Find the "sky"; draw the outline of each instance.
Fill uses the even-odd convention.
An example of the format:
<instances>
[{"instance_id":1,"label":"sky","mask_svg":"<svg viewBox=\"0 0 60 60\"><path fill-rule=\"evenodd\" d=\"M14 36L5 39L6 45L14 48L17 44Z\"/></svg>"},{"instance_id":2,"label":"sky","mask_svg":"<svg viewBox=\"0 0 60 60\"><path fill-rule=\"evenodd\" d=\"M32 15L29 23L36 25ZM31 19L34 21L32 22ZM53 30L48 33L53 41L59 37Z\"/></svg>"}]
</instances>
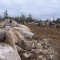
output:
<instances>
[{"instance_id":1,"label":"sky","mask_svg":"<svg viewBox=\"0 0 60 60\"><path fill-rule=\"evenodd\" d=\"M7 9L9 16L15 16L13 17L18 16L19 16L23 13L25 16L29 16L27 15L31 14L33 18L42 19L52 19L54 15L54 18L60 17L60 0L0 0L0 15L3 15L4 11Z\"/></svg>"}]
</instances>

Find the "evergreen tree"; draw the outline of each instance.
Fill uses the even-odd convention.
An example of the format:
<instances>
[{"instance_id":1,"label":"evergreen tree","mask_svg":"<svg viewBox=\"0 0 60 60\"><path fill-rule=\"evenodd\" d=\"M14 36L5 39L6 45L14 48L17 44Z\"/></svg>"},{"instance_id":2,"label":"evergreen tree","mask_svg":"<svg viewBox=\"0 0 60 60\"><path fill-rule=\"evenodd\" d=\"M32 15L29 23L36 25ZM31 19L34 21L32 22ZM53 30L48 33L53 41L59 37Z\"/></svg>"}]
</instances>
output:
<instances>
[{"instance_id":1,"label":"evergreen tree","mask_svg":"<svg viewBox=\"0 0 60 60\"><path fill-rule=\"evenodd\" d=\"M27 21L29 22L33 22L32 16L29 14L28 18L27 16Z\"/></svg>"},{"instance_id":2,"label":"evergreen tree","mask_svg":"<svg viewBox=\"0 0 60 60\"><path fill-rule=\"evenodd\" d=\"M4 19L8 19L8 16L7 9L4 13Z\"/></svg>"}]
</instances>

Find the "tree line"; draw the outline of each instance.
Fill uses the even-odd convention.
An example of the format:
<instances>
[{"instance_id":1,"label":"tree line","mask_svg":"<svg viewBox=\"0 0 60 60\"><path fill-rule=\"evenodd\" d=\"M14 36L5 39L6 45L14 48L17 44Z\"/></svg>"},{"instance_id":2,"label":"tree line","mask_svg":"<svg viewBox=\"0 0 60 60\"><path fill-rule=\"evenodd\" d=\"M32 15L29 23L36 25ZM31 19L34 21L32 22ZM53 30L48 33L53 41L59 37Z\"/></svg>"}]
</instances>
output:
<instances>
[{"instance_id":1,"label":"tree line","mask_svg":"<svg viewBox=\"0 0 60 60\"><path fill-rule=\"evenodd\" d=\"M7 19L15 20L16 21L20 23L29 22L33 22L37 20L35 19L33 19L31 14L30 13L28 17L26 17L23 13L21 16L13 17L8 16L8 14L7 9L4 13L4 17L2 18L0 15L0 21Z\"/></svg>"},{"instance_id":2,"label":"tree line","mask_svg":"<svg viewBox=\"0 0 60 60\"><path fill-rule=\"evenodd\" d=\"M2 21L6 19L9 19L17 21L18 23L31 22L37 22L38 23L43 21L41 19L39 20L33 18L31 14L30 13L28 17L26 17L23 13L21 16L13 17L8 16L8 12L7 9L4 13L4 17L2 18L0 15L0 21ZM53 19L53 21L51 22L58 24L60 24L60 18L56 18L58 19ZM46 21L47 21L47 20L46 19Z\"/></svg>"}]
</instances>

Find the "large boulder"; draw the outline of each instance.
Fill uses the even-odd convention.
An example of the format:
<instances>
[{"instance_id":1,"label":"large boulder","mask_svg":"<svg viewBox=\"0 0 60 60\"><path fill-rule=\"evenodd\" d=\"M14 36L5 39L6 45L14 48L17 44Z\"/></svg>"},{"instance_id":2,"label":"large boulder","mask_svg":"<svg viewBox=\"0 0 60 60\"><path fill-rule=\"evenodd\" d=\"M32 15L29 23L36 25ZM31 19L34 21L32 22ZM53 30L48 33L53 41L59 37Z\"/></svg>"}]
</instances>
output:
<instances>
[{"instance_id":1,"label":"large boulder","mask_svg":"<svg viewBox=\"0 0 60 60\"><path fill-rule=\"evenodd\" d=\"M0 60L21 60L20 56L18 54L12 47L7 44L3 43L0 43Z\"/></svg>"},{"instance_id":2,"label":"large boulder","mask_svg":"<svg viewBox=\"0 0 60 60\"><path fill-rule=\"evenodd\" d=\"M14 29L18 30L19 33L25 38L32 38L34 34L33 34L27 26L20 24L19 25L16 21L8 19L7 19L3 22L3 26L4 28L2 29L7 30L8 30L12 27Z\"/></svg>"},{"instance_id":3,"label":"large boulder","mask_svg":"<svg viewBox=\"0 0 60 60\"><path fill-rule=\"evenodd\" d=\"M13 27L12 29L16 30L25 38L31 38L35 35L33 33L24 28L18 27Z\"/></svg>"}]
</instances>

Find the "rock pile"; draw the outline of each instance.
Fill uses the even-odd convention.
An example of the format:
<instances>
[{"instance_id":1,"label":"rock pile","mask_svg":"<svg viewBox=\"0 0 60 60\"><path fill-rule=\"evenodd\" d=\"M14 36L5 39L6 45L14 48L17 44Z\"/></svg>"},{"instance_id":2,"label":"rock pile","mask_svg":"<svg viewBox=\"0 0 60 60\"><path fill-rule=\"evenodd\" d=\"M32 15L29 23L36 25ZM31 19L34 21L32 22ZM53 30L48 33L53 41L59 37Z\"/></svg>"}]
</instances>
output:
<instances>
[{"instance_id":1,"label":"rock pile","mask_svg":"<svg viewBox=\"0 0 60 60\"><path fill-rule=\"evenodd\" d=\"M1 30L1 33L0 33L1 37L0 38L1 42L3 39L6 39L6 34L8 38L7 38L8 42L10 42L8 43L9 45L11 45L11 46L15 51L17 51L20 57L21 57L21 60L57 60L57 57L56 57L57 56L55 51L52 46L48 43L49 40L48 39L41 39L41 40L38 40L36 39L36 40L33 40L33 36L35 35L31 31L27 26L19 24L17 22L14 21L10 21L9 19L4 21L4 23L3 23L3 27L1 28L2 30ZM10 44L9 43L10 43ZM15 49L16 49L16 50ZM9 60L9 59L8 60ZM14 60L15 60L15 59Z\"/></svg>"},{"instance_id":2,"label":"rock pile","mask_svg":"<svg viewBox=\"0 0 60 60\"><path fill-rule=\"evenodd\" d=\"M57 60L57 56L56 53L50 44L49 44L47 39L42 39L42 41L35 41L37 40L33 41L27 41L26 44L26 50L25 48L26 51L22 53L24 54L21 54L22 58L22 60Z\"/></svg>"}]
</instances>

